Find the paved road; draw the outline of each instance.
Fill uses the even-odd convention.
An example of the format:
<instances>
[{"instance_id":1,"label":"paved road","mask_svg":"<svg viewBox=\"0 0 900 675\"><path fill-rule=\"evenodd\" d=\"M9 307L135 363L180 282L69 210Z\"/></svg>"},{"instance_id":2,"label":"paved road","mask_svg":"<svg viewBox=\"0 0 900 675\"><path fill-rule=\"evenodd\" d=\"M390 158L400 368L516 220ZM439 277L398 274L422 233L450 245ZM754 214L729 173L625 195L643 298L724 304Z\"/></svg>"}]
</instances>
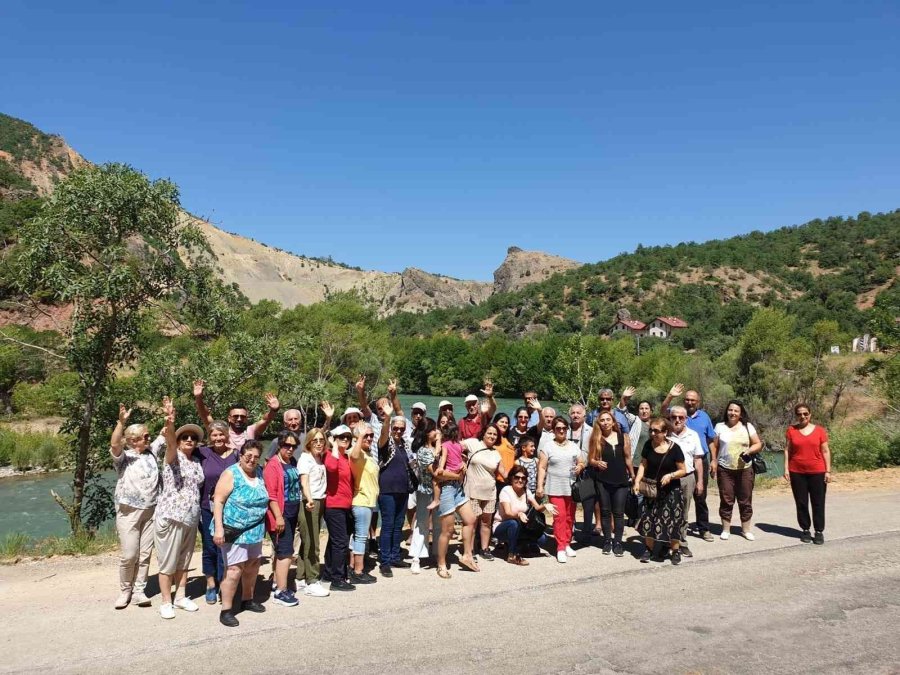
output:
<instances>
[{"instance_id":1,"label":"paved road","mask_svg":"<svg viewBox=\"0 0 900 675\"><path fill-rule=\"evenodd\" d=\"M83 672L378 673L453 673L498 672L534 673L679 672L791 673L800 672L900 672L900 495L893 493L854 493L829 496L828 542L822 548L798 543L789 495L757 495L758 539L752 543L739 538L711 543L693 540L696 557L678 567L600 555L598 549L585 549L565 566L548 557L522 569L500 561L482 564L482 574L455 572L448 582L427 571L417 578L405 573L355 592L322 599L303 598L296 610L270 606L266 615L242 616L241 628L229 630L216 623L217 611L202 605L200 612L163 623L154 609L113 610L115 560L111 557L0 568L0 672L44 671Z\"/></svg>"}]
</instances>

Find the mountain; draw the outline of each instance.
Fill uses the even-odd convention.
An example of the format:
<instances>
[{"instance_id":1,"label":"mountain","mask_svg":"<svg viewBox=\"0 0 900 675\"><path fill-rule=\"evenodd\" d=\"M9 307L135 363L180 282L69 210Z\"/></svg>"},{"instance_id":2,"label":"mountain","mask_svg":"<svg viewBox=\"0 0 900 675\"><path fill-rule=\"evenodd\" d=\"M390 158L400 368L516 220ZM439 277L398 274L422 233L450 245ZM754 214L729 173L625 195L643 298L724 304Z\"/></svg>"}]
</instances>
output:
<instances>
[{"instance_id":1,"label":"mountain","mask_svg":"<svg viewBox=\"0 0 900 675\"><path fill-rule=\"evenodd\" d=\"M186 212L183 217L198 225L208 238L225 283L237 285L252 302L270 298L288 307L319 302L333 292L356 291L376 305L382 316L400 311L421 312L439 308L473 306L484 301L494 292L521 288L524 284L543 279L558 270L570 268L579 263L537 252L528 252L526 264L522 264L523 251L513 247L495 274L495 283L461 280L412 268L396 273L362 270L333 261L294 254L223 230ZM8 242L15 217L26 217L28 213L13 212L16 203L50 195L55 185L71 171L89 163L58 136L47 134L24 121L0 113L0 238Z\"/></svg>"}]
</instances>

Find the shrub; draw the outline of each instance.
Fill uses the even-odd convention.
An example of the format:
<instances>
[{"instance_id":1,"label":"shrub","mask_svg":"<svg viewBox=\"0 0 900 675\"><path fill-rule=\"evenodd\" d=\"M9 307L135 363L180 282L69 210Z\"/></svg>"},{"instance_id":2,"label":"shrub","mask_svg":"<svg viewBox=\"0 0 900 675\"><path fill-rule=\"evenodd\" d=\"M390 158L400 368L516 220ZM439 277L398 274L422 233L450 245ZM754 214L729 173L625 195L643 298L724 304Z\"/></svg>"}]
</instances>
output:
<instances>
[{"instance_id":1,"label":"shrub","mask_svg":"<svg viewBox=\"0 0 900 675\"><path fill-rule=\"evenodd\" d=\"M832 467L837 470L870 470L896 464L900 454L900 436L892 436L870 422L866 422L849 428L835 430L831 433L829 445L832 453Z\"/></svg>"},{"instance_id":2,"label":"shrub","mask_svg":"<svg viewBox=\"0 0 900 675\"><path fill-rule=\"evenodd\" d=\"M12 558L16 558L20 557L28 550L31 540L27 535L19 532L8 533L0 544L0 559Z\"/></svg>"},{"instance_id":3,"label":"shrub","mask_svg":"<svg viewBox=\"0 0 900 675\"><path fill-rule=\"evenodd\" d=\"M18 471L25 471L33 467L34 464L32 452L31 448L21 443L14 448L12 455L12 466Z\"/></svg>"},{"instance_id":4,"label":"shrub","mask_svg":"<svg viewBox=\"0 0 900 675\"><path fill-rule=\"evenodd\" d=\"M0 431L0 466L6 466L12 463L12 458L15 447L15 434L7 431Z\"/></svg>"}]
</instances>

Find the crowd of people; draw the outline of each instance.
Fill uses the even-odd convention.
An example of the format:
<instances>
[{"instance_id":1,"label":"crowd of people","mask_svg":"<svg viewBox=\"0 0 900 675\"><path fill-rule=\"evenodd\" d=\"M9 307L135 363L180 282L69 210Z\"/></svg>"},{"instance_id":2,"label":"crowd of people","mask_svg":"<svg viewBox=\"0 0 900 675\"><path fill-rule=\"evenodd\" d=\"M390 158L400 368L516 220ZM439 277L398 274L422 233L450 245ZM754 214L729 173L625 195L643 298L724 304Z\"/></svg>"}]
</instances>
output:
<instances>
[{"instance_id":1,"label":"crowd of people","mask_svg":"<svg viewBox=\"0 0 900 675\"><path fill-rule=\"evenodd\" d=\"M452 403L442 400L431 418L424 403L414 403L407 418L398 397L396 381L389 381L388 396L369 402L363 377L355 384L359 405L347 408L332 428L333 406L323 401L323 426L306 428L302 410L283 412L283 429L266 448L260 439L281 408L277 396L266 393L266 415L251 425L244 404L230 405L225 421L217 421L204 402L204 381L196 380L193 391L197 414L206 427L188 423L176 428L176 411L170 398L163 399L164 428L154 440L143 423L127 425L132 411L121 405L110 448L118 478L115 489L116 526L121 545L120 592L114 607L149 606L146 587L152 550L157 549L162 619L173 619L178 609L194 613L199 607L186 593L187 573L200 529L206 604L220 605L220 622L237 627L239 611L264 612L267 607L253 598L267 535L272 547L272 602L289 608L299 605L297 594L322 598L392 577L396 569L418 574L430 564L441 579L451 579L450 541L459 526L458 568L473 573L499 555L516 567L547 551L563 564L577 555L578 542L591 545L595 536L604 555L624 556L624 528L629 521L644 542L639 562L670 560L673 566L692 556L687 535L714 542L707 503L709 480L718 482L720 539L728 540L736 502L742 537L753 542L753 489L763 444L741 401L728 401L722 421L715 425L702 407L700 394L676 384L656 411L650 401L632 402L635 390L628 386L617 399L612 389L601 390L594 411L574 403L565 416L540 403L535 392L526 392L513 417L497 412L492 383L465 399L465 413L457 419ZM793 490L802 542L824 544L825 498L831 464L827 431L812 422L809 405L795 406L796 423L786 430L785 475ZM584 508L582 530L576 530L576 503ZM406 522L410 530L407 556L402 547ZM378 577L365 563L377 555ZM319 550L322 526L328 533L323 552ZM295 589L288 582L296 561ZM552 538L547 532L547 516L552 516Z\"/></svg>"}]
</instances>

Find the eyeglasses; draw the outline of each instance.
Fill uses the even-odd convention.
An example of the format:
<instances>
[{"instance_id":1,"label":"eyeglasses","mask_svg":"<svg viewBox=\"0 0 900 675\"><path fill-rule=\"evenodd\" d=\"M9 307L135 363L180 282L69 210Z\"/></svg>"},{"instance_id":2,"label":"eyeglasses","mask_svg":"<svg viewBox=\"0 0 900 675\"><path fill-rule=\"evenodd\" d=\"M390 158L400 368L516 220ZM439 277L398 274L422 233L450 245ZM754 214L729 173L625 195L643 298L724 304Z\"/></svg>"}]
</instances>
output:
<instances>
[{"instance_id":1,"label":"eyeglasses","mask_svg":"<svg viewBox=\"0 0 900 675\"><path fill-rule=\"evenodd\" d=\"M526 477L525 476L517 475L512 478L512 481L525 481L526 479Z\"/></svg>"},{"instance_id":2,"label":"eyeglasses","mask_svg":"<svg viewBox=\"0 0 900 675\"><path fill-rule=\"evenodd\" d=\"M808 412L798 412L797 415L797 417L809 417L812 415ZM145 438L149 438L149 435L148 437Z\"/></svg>"},{"instance_id":3,"label":"eyeglasses","mask_svg":"<svg viewBox=\"0 0 900 675\"><path fill-rule=\"evenodd\" d=\"M194 434L184 434L179 437L178 441L189 440L195 442L199 440L198 436Z\"/></svg>"},{"instance_id":4,"label":"eyeglasses","mask_svg":"<svg viewBox=\"0 0 900 675\"><path fill-rule=\"evenodd\" d=\"M667 430L663 429L655 429L651 428L649 433L656 434L665 434Z\"/></svg>"},{"instance_id":5,"label":"eyeglasses","mask_svg":"<svg viewBox=\"0 0 900 675\"><path fill-rule=\"evenodd\" d=\"M392 426L391 431L396 432L403 432L405 431L405 427L393 427Z\"/></svg>"},{"instance_id":6,"label":"eyeglasses","mask_svg":"<svg viewBox=\"0 0 900 675\"><path fill-rule=\"evenodd\" d=\"M554 428L554 431L559 432L565 432L569 429L567 427L559 426L558 426Z\"/></svg>"},{"instance_id":7,"label":"eyeglasses","mask_svg":"<svg viewBox=\"0 0 900 675\"><path fill-rule=\"evenodd\" d=\"M146 441L149 441L151 438L150 434L144 434L141 438Z\"/></svg>"},{"instance_id":8,"label":"eyeglasses","mask_svg":"<svg viewBox=\"0 0 900 675\"><path fill-rule=\"evenodd\" d=\"M364 434L363 437L365 439L370 439L374 438L374 433L370 433L368 434Z\"/></svg>"},{"instance_id":9,"label":"eyeglasses","mask_svg":"<svg viewBox=\"0 0 900 675\"><path fill-rule=\"evenodd\" d=\"M311 440L312 443L324 443L325 441L325 439L321 437L317 437Z\"/></svg>"},{"instance_id":10,"label":"eyeglasses","mask_svg":"<svg viewBox=\"0 0 900 675\"><path fill-rule=\"evenodd\" d=\"M686 417L681 415L671 415L669 419L677 421L682 420L686 420Z\"/></svg>"},{"instance_id":11,"label":"eyeglasses","mask_svg":"<svg viewBox=\"0 0 900 675\"><path fill-rule=\"evenodd\" d=\"M244 459L249 462L258 462L260 458L260 456L256 454L244 454Z\"/></svg>"}]
</instances>

